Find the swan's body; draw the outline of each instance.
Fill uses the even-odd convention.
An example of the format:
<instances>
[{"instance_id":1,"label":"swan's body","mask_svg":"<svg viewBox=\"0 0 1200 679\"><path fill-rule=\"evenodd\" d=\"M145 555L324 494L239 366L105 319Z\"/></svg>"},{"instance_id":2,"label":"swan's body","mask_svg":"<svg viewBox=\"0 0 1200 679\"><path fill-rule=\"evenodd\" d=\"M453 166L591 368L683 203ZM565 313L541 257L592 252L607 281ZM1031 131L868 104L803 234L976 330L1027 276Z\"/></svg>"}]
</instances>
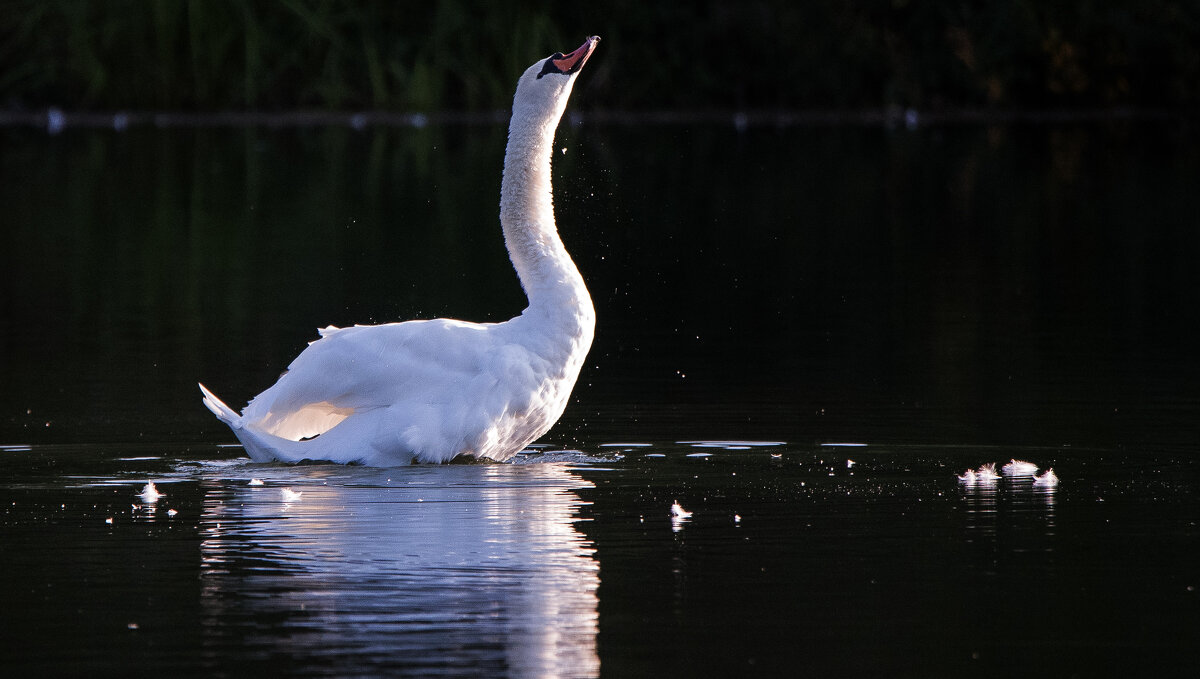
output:
<instances>
[{"instance_id":1,"label":"swan's body","mask_svg":"<svg viewBox=\"0 0 1200 679\"><path fill-rule=\"evenodd\" d=\"M600 38L592 37L570 55L557 54L534 64L520 77L515 95L502 183L500 216L507 248L530 303L521 315L506 322L482 324L442 319L320 330L320 337L296 358L276 384L254 398L239 416L202 385L205 405L232 429L252 459L291 461L308 459L385 466L415 462L445 462L462 455L504 461L547 432L563 412L593 339L595 317L590 296L577 269L558 236L552 208L550 162L554 134L578 72Z\"/></svg>"}]
</instances>

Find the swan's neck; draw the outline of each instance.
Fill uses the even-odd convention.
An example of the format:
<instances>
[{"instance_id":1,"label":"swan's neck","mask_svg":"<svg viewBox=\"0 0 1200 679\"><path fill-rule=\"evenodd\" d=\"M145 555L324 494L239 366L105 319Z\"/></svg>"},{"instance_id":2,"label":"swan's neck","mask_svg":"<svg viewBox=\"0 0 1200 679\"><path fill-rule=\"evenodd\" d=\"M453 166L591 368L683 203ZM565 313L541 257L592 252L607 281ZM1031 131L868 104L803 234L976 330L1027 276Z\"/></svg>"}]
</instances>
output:
<instances>
[{"instance_id":1,"label":"swan's neck","mask_svg":"<svg viewBox=\"0 0 1200 679\"><path fill-rule=\"evenodd\" d=\"M558 106L548 111L515 102L511 121L502 182L500 218L508 251L530 303L526 314L552 318L556 324L579 324L585 326L589 341L594 319L592 304L582 278L558 235L554 217L551 182L551 162L554 134L565 104L565 95Z\"/></svg>"}]
</instances>

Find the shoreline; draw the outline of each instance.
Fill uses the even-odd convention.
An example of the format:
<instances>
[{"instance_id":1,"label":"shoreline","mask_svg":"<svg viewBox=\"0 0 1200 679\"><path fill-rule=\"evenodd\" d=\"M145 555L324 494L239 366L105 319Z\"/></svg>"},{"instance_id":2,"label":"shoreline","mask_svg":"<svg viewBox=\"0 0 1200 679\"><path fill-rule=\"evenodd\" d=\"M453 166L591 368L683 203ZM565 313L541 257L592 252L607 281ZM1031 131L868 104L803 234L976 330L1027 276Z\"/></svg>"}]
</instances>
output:
<instances>
[{"instance_id":1,"label":"shoreline","mask_svg":"<svg viewBox=\"0 0 1200 679\"><path fill-rule=\"evenodd\" d=\"M880 109L842 110L673 110L644 111L599 110L568 113L566 124L637 125L731 125L734 129L845 126L859 126L916 129L922 127L958 125L1061 124L1065 123L1186 121L1200 119L1200 111L1177 109L1152 109L1129 107L1068 109L995 109L973 108L929 110L895 107ZM294 110L290 111L227 111L205 112L167 111L71 111L53 107L40 110L0 110L0 127L33 127L55 134L68 128L125 130L131 128L193 128L216 127L239 128L263 127L268 128L345 127L360 129L371 127L423 128L427 126L504 124L509 118L508 110L423 112Z\"/></svg>"}]
</instances>

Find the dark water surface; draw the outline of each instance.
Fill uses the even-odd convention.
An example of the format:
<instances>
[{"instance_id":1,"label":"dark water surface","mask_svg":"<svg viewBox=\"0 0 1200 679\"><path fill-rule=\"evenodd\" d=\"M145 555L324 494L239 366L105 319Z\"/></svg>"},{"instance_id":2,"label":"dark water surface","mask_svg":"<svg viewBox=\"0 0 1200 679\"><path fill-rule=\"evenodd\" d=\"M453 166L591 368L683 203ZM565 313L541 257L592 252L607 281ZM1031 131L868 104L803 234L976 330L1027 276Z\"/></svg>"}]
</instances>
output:
<instances>
[{"instance_id":1,"label":"dark water surface","mask_svg":"<svg viewBox=\"0 0 1200 679\"><path fill-rule=\"evenodd\" d=\"M1200 367L1194 339L1200 324L1200 136L1179 122L925 127L920 129L563 125L554 164L560 230L591 287L599 316L596 342L568 412L542 445L509 464L391 469L250 464L198 399L198 379L236 406L270 384L321 326L440 316L502 321L524 306L496 222L503 127L131 130L125 132L0 130L4 246L0 250L0 611L0 674L36 674L580 676L1195 676L1200 669L1200 497ZM968 486L955 477L967 468L1014 458L1054 468L1062 484L1048 489L1023 476ZM151 479L166 496L151 504L137 495ZM694 514L672 522L673 501Z\"/></svg>"},{"instance_id":2,"label":"dark water surface","mask_svg":"<svg viewBox=\"0 0 1200 679\"><path fill-rule=\"evenodd\" d=\"M232 448L166 449L160 446L57 446L1 450L0 557L5 576L3 667L15 674L109 675L139 670L173 675L654 676L874 676L1189 676L1200 660L1195 548L1200 508L1193 455L1054 449L799 446L774 442L697 442L606 446L596 453L532 451L507 464L387 469L250 464ZM1038 487L1028 475L968 486L955 479L956 469L1016 456L1052 464L1063 481L1055 488ZM151 504L138 495L151 478L163 496ZM693 514L684 520L670 517L674 501Z\"/></svg>"}]
</instances>

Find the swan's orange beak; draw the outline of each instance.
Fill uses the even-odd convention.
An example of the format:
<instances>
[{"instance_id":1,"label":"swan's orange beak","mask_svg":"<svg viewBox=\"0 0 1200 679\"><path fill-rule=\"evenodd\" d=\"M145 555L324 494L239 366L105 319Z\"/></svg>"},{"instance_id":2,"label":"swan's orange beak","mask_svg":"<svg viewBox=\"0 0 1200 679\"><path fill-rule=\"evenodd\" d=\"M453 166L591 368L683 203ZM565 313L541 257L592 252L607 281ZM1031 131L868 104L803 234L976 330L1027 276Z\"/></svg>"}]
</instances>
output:
<instances>
[{"instance_id":1,"label":"swan's orange beak","mask_svg":"<svg viewBox=\"0 0 1200 679\"><path fill-rule=\"evenodd\" d=\"M589 36L579 48L567 55L557 58L550 59L554 65L561 73L569 75L578 71L581 69L600 40L599 36Z\"/></svg>"}]
</instances>

